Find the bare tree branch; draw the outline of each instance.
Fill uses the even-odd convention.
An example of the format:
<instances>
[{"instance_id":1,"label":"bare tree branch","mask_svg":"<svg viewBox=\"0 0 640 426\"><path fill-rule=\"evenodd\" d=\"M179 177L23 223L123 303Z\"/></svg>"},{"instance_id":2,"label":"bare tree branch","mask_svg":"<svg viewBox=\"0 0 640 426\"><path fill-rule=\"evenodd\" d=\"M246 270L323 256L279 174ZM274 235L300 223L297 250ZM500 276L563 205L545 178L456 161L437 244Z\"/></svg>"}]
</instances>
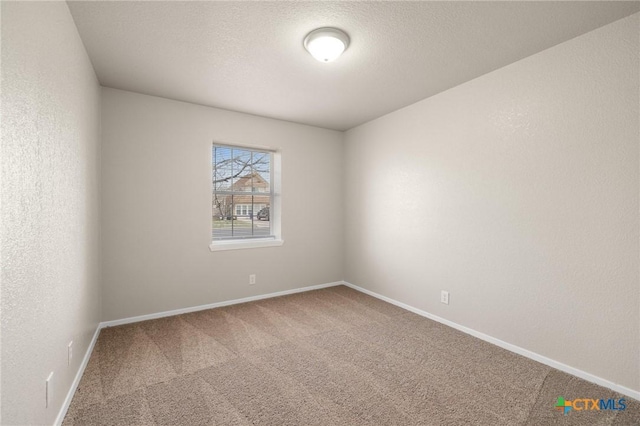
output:
<instances>
[{"instance_id":1,"label":"bare tree branch","mask_svg":"<svg viewBox=\"0 0 640 426\"><path fill-rule=\"evenodd\" d=\"M262 175L270 172L270 154L253 153L253 155L237 155L231 158L226 158L219 161L214 160L214 175L211 180L214 186L214 190L219 189L221 183L229 183L233 184L233 180L240 177L249 177L255 174ZM214 208L218 210L220 217L226 217L233 216L233 207L231 203L227 204L227 196L218 199L218 193L214 191ZM238 170L228 177L223 175L230 170L233 171ZM228 188L232 188L231 184Z\"/></svg>"},{"instance_id":2,"label":"bare tree branch","mask_svg":"<svg viewBox=\"0 0 640 426\"><path fill-rule=\"evenodd\" d=\"M269 162L266 161L267 155L264 155L253 161L244 161L238 157L227 159L216 163L215 170L218 175L218 170L227 168L230 163L239 167L239 171L230 176L222 177L213 179L213 184L227 182L238 177L241 177L247 168L251 169L255 173L267 173L269 170ZM265 167L258 167L263 166Z\"/></svg>"}]
</instances>

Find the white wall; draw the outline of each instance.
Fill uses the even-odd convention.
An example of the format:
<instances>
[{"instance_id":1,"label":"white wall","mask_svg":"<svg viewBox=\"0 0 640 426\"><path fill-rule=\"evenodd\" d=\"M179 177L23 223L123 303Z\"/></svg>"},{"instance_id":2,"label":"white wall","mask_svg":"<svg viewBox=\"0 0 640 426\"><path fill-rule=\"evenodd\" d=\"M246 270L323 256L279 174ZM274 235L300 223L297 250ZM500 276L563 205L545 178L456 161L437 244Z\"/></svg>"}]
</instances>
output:
<instances>
[{"instance_id":1,"label":"white wall","mask_svg":"<svg viewBox=\"0 0 640 426\"><path fill-rule=\"evenodd\" d=\"M103 161L102 223L103 243L103 320L111 320L181 308L342 280L342 136L339 132L111 89L102 89ZM214 140L221 143L259 146L280 149L282 158L282 226L283 246L218 252L209 251L211 228L211 145ZM248 286L248 274L257 274L257 285Z\"/></svg>"},{"instance_id":2,"label":"white wall","mask_svg":"<svg viewBox=\"0 0 640 426\"><path fill-rule=\"evenodd\" d=\"M99 182L100 90L96 77L65 2L2 2L2 105L1 109L2 125L2 208L1 244L2 264L1 336L2 342L2 424L52 424L61 407L100 319L99 256ZM45 381L50 371L54 371L52 405L45 409ZM74 341L74 357L71 366L67 366L67 343Z\"/></svg>"},{"instance_id":3,"label":"white wall","mask_svg":"<svg viewBox=\"0 0 640 426\"><path fill-rule=\"evenodd\" d=\"M640 390L639 186L638 29L640 15L636 14L346 132L345 252L345 280L635 390ZM450 306L439 304L440 289L451 291Z\"/></svg>"}]
</instances>

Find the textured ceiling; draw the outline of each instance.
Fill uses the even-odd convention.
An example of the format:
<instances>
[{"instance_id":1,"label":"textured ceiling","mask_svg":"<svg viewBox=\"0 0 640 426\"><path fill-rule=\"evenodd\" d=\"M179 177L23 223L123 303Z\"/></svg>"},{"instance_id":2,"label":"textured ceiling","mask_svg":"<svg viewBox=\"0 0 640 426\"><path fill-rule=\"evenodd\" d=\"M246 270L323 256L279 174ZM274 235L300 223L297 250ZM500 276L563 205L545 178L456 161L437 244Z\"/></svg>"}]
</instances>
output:
<instances>
[{"instance_id":1,"label":"textured ceiling","mask_svg":"<svg viewBox=\"0 0 640 426\"><path fill-rule=\"evenodd\" d=\"M442 91L640 10L639 2L279 2L77 2L73 1L69 6L101 84L105 86L339 130L347 129ZM351 46L340 59L328 64L317 62L303 49L302 40L309 31L322 26L336 26L350 34Z\"/></svg>"}]
</instances>

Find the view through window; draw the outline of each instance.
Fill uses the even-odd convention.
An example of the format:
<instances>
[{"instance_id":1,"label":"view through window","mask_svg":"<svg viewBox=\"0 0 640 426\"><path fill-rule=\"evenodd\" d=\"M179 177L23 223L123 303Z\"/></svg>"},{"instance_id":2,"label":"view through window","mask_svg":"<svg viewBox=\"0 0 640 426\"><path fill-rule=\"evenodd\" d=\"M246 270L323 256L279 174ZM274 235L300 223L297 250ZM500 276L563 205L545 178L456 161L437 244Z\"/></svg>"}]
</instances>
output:
<instances>
[{"instance_id":1,"label":"view through window","mask_svg":"<svg viewBox=\"0 0 640 426\"><path fill-rule=\"evenodd\" d=\"M212 212L212 240L224 240L272 237L271 217L272 195L272 153L264 151L240 147L214 145L212 151L212 173L213 189Z\"/></svg>"}]
</instances>

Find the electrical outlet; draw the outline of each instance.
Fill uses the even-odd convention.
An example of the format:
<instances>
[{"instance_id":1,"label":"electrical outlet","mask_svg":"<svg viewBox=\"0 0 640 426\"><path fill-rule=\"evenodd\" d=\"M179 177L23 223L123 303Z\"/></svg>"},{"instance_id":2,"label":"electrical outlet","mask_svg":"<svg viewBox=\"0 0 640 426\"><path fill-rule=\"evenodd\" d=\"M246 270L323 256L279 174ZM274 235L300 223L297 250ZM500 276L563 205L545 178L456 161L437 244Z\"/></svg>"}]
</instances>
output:
<instances>
[{"instance_id":1,"label":"electrical outlet","mask_svg":"<svg viewBox=\"0 0 640 426\"><path fill-rule=\"evenodd\" d=\"M68 367L69 365L70 367L73 356L73 341L71 341L68 345Z\"/></svg>"},{"instance_id":2,"label":"electrical outlet","mask_svg":"<svg viewBox=\"0 0 640 426\"><path fill-rule=\"evenodd\" d=\"M441 303L449 305L449 292L442 290L441 293Z\"/></svg>"},{"instance_id":3,"label":"electrical outlet","mask_svg":"<svg viewBox=\"0 0 640 426\"><path fill-rule=\"evenodd\" d=\"M53 377L54 373L52 371L46 380L45 385L45 408L47 408L51 405L53 397Z\"/></svg>"},{"instance_id":4,"label":"electrical outlet","mask_svg":"<svg viewBox=\"0 0 640 426\"><path fill-rule=\"evenodd\" d=\"M250 276L249 274L249 285L255 285L256 283L256 276L255 274L251 274Z\"/></svg>"}]
</instances>

